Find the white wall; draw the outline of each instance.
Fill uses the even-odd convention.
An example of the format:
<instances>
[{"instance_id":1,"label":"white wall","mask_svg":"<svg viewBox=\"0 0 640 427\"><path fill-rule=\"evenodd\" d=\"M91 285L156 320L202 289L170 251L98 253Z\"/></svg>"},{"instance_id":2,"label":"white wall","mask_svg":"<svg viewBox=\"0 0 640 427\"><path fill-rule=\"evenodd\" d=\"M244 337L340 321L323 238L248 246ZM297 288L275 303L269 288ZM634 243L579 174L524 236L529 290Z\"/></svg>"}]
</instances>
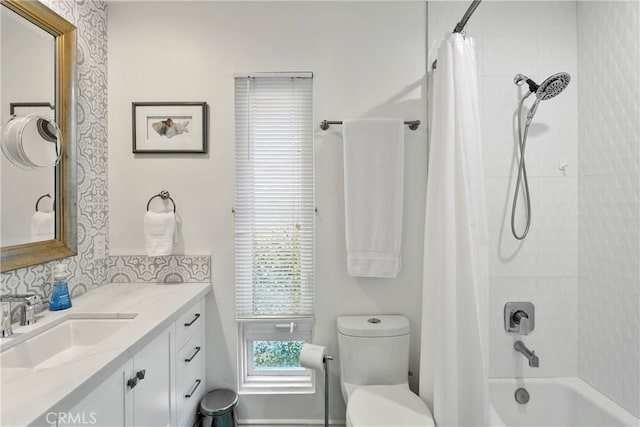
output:
<instances>
[{"instance_id":1,"label":"white wall","mask_svg":"<svg viewBox=\"0 0 640 427\"><path fill-rule=\"evenodd\" d=\"M482 2L469 22L467 32L477 43L481 117L490 240L490 355L490 377L531 376L577 376L577 281L578 259L577 104L578 85L577 81L576 2L507 2ZM570 72L572 79L570 86L556 98L542 102L530 130L527 146L526 157L531 193L533 219L529 234L521 244L511 235L510 224L511 204L517 172L516 157L517 141L513 123L520 95L524 95L512 81L516 72L527 75L539 83L552 74L562 71ZM503 306L508 301L532 301L536 308L536 330L522 340L540 356L540 368L529 368L525 358L513 350L513 342L519 338L504 331ZM428 22L429 64L437 57L437 49L446 31L450 32L468 6L468 2L444 2L430 1ZM560 163L568 163L565 176L558 168Z\"/></svg>"},{"instance_id":2,"label":"white wall","mask_svg":"<svg viewBox=\"0 0 640 427\"><path fill-rule=\"evenodd\" d=\"M579 114L580 160L580 254L579 277L579 375L583 379L634 414L640 416L640 273L640 73L640 2L580 2L578 6L578 42L580 82Z\"/></svg>"},{"instance_id":3,"label":"white wall","mask_svg":"<svg viewBox=\"0 0 640 427\"><path fill-rule=\"evenodd\" d=\"M236 326L234 315L233 155L234 151L233 73L269 71L312 71L314 75L314 122L357 117L398 117L426 121L425 66L426 40L426 6L424 2L339 2L237 3L111 2L109 12L109 226L111 254L144 254L142 220L148 198L162 189L170 190L182 221L181 236L175 253L212 253L215 301L207 315L209 334L208 388L236 388ZM330 353L337 355L335 316L346 314L403 313L411 319L412 335L410 369L416 374L410 382L417 388L425 192L426 170L426 130L406 131L404 220L401 273L397 280L352 278L346 274L341 131L337 125L326 132L315 127L316 204L319 210L316 220L316 321L314 341L328 346ZM133 155L131 151L131 101L207 101L210 106L210 149L207 155ZM321 419L323 415L322 386L316 395L241 396L240 419ZM337 359L331 366L331 419L344 420L344 406L340 392Z\"/></svg>"}]
</instances>

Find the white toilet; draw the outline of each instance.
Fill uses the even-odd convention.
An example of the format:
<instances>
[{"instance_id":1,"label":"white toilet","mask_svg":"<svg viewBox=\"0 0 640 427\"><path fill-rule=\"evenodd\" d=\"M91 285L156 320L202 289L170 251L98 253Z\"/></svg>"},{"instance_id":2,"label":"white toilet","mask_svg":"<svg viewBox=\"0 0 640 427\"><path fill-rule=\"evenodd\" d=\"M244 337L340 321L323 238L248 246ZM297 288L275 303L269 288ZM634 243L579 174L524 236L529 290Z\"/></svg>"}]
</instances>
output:
<instances>
[{"instance_id":1,"label":"white toilet","mask_svg":"<svg viewBox=\"0 0 640 427\"><path fill-rule=\"evenodd\" d=\"M338 317L337 321L341 384L342 393L347 407L346 420L346 427L419 427L434 426L433 418L427 406L417 395L410 391L408 384L408 370L410 333L408 320L405 316L387 315L378 316L346 316Z\"/></svg>"}]
</instances>

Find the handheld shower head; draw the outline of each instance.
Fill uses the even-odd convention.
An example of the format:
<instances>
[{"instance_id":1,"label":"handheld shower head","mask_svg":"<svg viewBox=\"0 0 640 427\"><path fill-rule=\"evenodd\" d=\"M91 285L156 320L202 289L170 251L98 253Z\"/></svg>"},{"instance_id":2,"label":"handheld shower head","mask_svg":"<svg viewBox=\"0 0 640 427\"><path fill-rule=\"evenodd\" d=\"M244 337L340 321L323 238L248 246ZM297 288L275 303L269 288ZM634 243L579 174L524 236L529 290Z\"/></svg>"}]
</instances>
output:
<instances>
[{"instance_id":1,"label":"handheld shower head","mask_svg":"<svg viewBox=\"0 0 640 427\"><path fill-rule=\"evenodd\" d=\"M562 92L569 85L570 81L570 75L565 72L561 72L553 75L548 78L540 85L536 91L536 96L541 100L547 100L552 98L556 96Z\"/></svg>"},{"instance_id":2,"label":"handheld shower head","mask_svg":"<svg viewBox=\"0 0 640 427\"><path fill-rule=\"evenodd\" d=\"M527 115L527 124L530 123L538 108L539 102L553 98L562 92L568 85L570 81L570 75L564 71L553 75L546 79L539 85L528 77L522 74L516 74L514 77L514 84L521 86L526 82L529 87L529 92L536 95L536 99L532 107Z\"/></svg>"},{"instance_id":3,"label":"handheld shower head","mask_svg":"<svg viewBox=\"0 0 640 427\"><path fill-rule=\"evenodd\" d=\"M561 72L555 74L544 80L542 84L539 85L525 75L521 74L516 74L514 77L514 83L519 86L523 85L526 82L529 87L530 92L536 94L536 97L541 100L548 100L560 94L568 85L570 81L570 75L565 72Z\"/></svg>"},{"instance_id":4,"label":"handheld shower head","mask_svg":"<svg viewBox=\"0 0 640 427\"><path fill-rule=\"evenodd\" d=\"M523 74L516 74L514 77L514 84L521 86L526 82L529 87L529 92L520 98L517 116L520 158L511 214L511 227L514 237L519 240L524 239L528 233L531 222L531 205L528 182L525 163L525 151L528 131L530 126L539 106L540 102L553 98L565 90L570 81L570 74L563 72L552 75L539 85ZM522 185L524 193L524 198L527 211L525 229L520 235L516 230L515 217L519 192ZM537 95L527 114L525 127L523 133L522 126L522 113L525 100L532 94Z\"/></svg>"}]
</instances>

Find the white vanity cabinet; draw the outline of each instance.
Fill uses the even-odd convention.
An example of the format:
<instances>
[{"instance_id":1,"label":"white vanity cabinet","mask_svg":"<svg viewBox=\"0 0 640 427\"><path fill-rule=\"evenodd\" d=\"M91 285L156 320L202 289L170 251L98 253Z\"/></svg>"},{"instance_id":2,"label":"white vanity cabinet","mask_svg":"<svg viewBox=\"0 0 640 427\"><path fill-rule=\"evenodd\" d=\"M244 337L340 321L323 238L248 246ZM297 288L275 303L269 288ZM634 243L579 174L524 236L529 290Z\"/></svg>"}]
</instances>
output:
<instances>
[{"instance_id":1,"label":"white vanity cabinet","mask_svg":"<svg viewBox=\"0 0 640 427\"><path fill-rule=\"evenodd\" d=\"M68 423L64 423L59 418L58 425L85 425L89 423L96 426L149 426L158 427L171 425L172 377L171 360L172 344L172 326L157 336L107 379L101 383L85 398L66 414Z\"/></svg>"},{"instance_id":2,"label":"white vanity cabinet","mask_svg":"<svg viewBox=\"0 0 640 427\"><path fill-rule=\"evenodd\" d=\"M14 326L15 339L1 340L0 345L0 426L40 426L57 427L79 425L140 427L192 426L199 402L206 391L205 362L205 298L213 290L210 282L175 284L147 283L108 283L75 298L73 306L67 310L41 313L36 325ZM23 356L36 354L35 359Z\"/></svg>"},{"instance_id":3,"label":"white vanity cabinet","mask_svg":"<svg viewBox=\"0 0 640 427\"><path fill-rule=\"evenodd\" d=\"M130 359L110 375L69 411L61 411L69 417L63 422L58 418L58 426L67 425L90 425L102 427L125 426L141 426L158 427L174 425L192 427L196 421L197 408L205 390L204 300L203 298L180 313L175 321L165 330L156 336Z\"/></svg>"}]
</instances>

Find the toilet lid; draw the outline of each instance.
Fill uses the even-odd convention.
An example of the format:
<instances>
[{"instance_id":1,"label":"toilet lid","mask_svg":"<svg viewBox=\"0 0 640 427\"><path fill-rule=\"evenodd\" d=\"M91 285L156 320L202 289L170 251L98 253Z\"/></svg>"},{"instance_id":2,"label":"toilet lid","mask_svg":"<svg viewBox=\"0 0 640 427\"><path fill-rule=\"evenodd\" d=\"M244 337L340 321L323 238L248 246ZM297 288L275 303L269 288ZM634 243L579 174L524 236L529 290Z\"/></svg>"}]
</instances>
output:
<instances>
[{"instance_id":1,"label":"toilet lid","mask_svg":"<svg viewBox=\"0 0 640 427\"><path fill-rule=\"evenodd\" d=\"M356 427L421 427L434 426L432 415L424 402L404 385L379 386L362 386L357 388L349 398L347 410L347 418L351 426Z\"/></svg>"}]
</instances>

